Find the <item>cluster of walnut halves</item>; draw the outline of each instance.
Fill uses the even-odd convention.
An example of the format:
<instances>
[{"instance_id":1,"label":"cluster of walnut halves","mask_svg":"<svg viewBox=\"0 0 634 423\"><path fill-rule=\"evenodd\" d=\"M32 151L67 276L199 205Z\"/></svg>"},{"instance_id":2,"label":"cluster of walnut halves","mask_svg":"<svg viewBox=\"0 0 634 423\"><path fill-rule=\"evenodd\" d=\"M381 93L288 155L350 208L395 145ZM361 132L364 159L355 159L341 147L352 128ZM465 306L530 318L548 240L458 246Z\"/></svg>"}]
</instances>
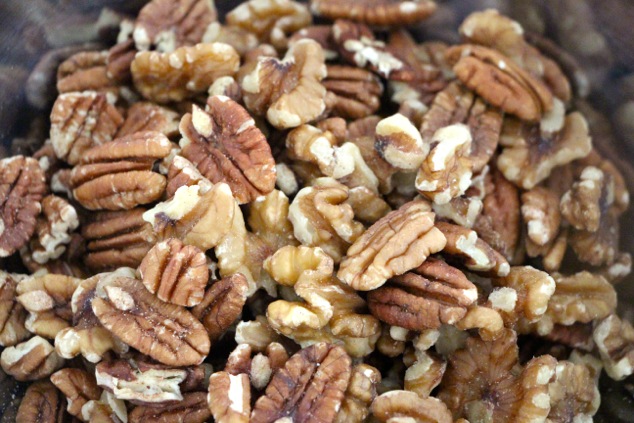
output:
<instances>
[{"instance_id":1,"label":"cluster of walnut halves","mask_svg":"<svg viewBox=\"0 0 634 423\"><path fill-rule=\"evenodd\" d=\"M0 160L0 256L21 260L27 271L0 271L0 364L4 372L19 381L32 381L18 410L18 421L29 421L41 404L48 403L51 420L66 413L85 422L207 421L228 422L467 422L590 422L599 405L598 379L602 368L615 380L634 374L634 327L616 315L617 296L614 286L631 272L631 256L619 250L619 219L630 203L626 182L618 169L592 146L593 129L580 110L582 102L559 64L528 42L519 24L493 10L470 14L460 27L461 45L417 41L401 26L425 19L437 8L431 0L311 1L309 6L290 0L249 0L235 7L221 24L212 0L150 0L134 21L123 22L117 44L108 51L79 52L60 65L48 139L32 157L18 156ZM313 14L334 22L313 26ZM534 340L546 340L553 348L534 348Z\"/></svg>"}]
</instances>

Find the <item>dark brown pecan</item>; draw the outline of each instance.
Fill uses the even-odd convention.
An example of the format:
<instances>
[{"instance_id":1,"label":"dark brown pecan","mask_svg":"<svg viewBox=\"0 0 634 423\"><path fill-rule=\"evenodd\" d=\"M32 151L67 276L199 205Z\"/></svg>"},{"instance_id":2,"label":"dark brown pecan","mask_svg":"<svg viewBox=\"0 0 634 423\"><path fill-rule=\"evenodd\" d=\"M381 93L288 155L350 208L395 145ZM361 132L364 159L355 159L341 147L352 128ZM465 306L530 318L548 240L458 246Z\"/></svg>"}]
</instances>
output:
<instances>
[{"instance_id":1,"label":"dark brown pecan","mask_svg":"<svg viewBox=\"0 0 634 423\"><path fill-rule=\"evenodd\" d=\"M449 48L446 53L447 60L452 65L456 75L468 88L472 89L488 102L504 111L527 121L539 121L544 114L553 108L553 96L548 88L540 81L524 70L513 61L497 51L476 45L462 45Z\"/></svg>"},{"instance_id":2,"label":"dark brown pecan","mask_svg":"<svg viewBox=\"0 0 634 423\"><path fill-rule=\"evenodd\" d=\"M143 131L152 131L159 132L170 138L176 136L178 132L179 115L174 111L150 102L136 102L128 109L126 119L117 134L118 138L138 132Z\"/></svg>"},{"instance_id":3,"label":"dark brown pecan","mask_svg":"<svg viewBox=\"0 0 634 423\"><path fill-rule=\"evenodd\" d=\"M466 277L461 271L438 259L428 258L423 264L411 272L392 278L382 287L368 293L368 306L373 315L390 325L402 327L410 330L419 331L438 328L442 324L453 324L462 318L466 313L467 307L474 303L478 297L477 288Z\"/></svg>"},{"instance_id":4,"label":"dark brown pecan","mask_svg":"<svg viewBox=\"0 0 634 423\"><path fill-rule=\"evenodd\" d=\"M128 421L131 423L157 422L162 423L176 422L185 423L203 423L208 421L212 416L207 403L207 392L194 392L184 394L181 401L174 403L169 403L162 405L147 406L143 405L135 407L128 415Z\"/></svg>"},{"instance_id":5,"label":"dark brown pecan","mask_svg":"<svg viewBox=\"0 0 634 423\"><path fill-rule=\"evenodd\" d=\"M179 239L171 238L154 245L143 260L138 269L144 284L149 291L157 295L159 299L174 304L191 307L195 306L201 302L209 277L209 271L204 253L197 247L190 245L184 245Z\"/></svg>"},{"instance_id":6,"label":"dark brown pecan","mask_svg":"<svg viewBox=\"0 0 634 423\"><path fill-rule=\"evenodd\" d=\"M4 347L12 346L24 340L30 336L29 332L25 329L25 320L28 313L17 300L16 295L17 282L12 275L0 270L0 345Z\"/></svg>"},{"instance_id":7,"label":"dark brown pecan","mask_svg":"<svg viewBox=\"0 0 634 423\"><path fill-rule=\"evenodd\" d=\"M472 92L456 81L448 86L436 96L428 113L424 115L420 131L424 141L429 143L437 130L446 126L457 123L463 123L469 127L472 137L471 151L468 157L473 161L473 173L479 173L493 156L497 147L502 126L503 116L499 109L490 106Z\"/></svg>"},{"instance_id":8,"label":"dark brown pecan","mask_svg":"<svg viewBox=\"0 0 634 423\"><path fill-rule=\"evenodd\" d=\"M160 198L166 185L166 178L162 175L152 171L154 162L165 157L169 154L172 145L166 137L158 132L137 132L102 145L93 147L84 153L79 164L74 167L71 176L71 182L74 198L87 209L94 210L105 209L109 210L132 209L138 205L150 203Z\"/></svg>"},{"instance_id":9,"label":"dark brown pecan","mask_svg":"<svg viewBox=\"0 0 634 423\"><path fill-rule=\"evenodd\" d=\"M129 83L132 78L130 66L137 52L133 39L128 39L117 44L110 48L106 62L107 76L121 83Z\"/></svg>"},{"instance_id":10,"label":"dark brown pecan","mask_svg":"<svg viewBox=\"0 0 634 423\"><path fill-rule=\"evenodd\" d=\"M74 92L62 94L58 97L52 109L50 118L51 122L50 138L57 157L73 165L79 162L85 151L94 146L103 144L112 140L119 127L123 122L123 118L116 108L108 102L106 94L92 91L78 93Z\"/></svg>"},{"instance_id":11,"label":"dark brown pecan","mask_svg":"<svg viewBox=\"0 0 634 423\"><path fill-rule=\"evenodd\" d=\"M131 210L111 212L101 212L92 214L89 223L82 227L82 234L87 242L87 254L84 258L84 262L90 269L97 270L115 269L122 266L137 267L155 242L156 238L151 225L143 220L142 214L147 210L140 208L136 208Z\"/></svg>"},{"instance_id":12,"label":"dark brown pecan","mask_svg":"<svg viewBox=\"0 0 634 423\"><path fill-rule=\"evenodd\" d=\"M270 382L263 396L256 401L251 416L251 422L257 423L272 422L285 417L304 422L333 422L344 396L351 373L351 359L341 347L322 343L317 343L300 351L294 355L286 362L285 366L277 371Z\"/></svg>"},{"instance_id":13,"label":"dark brown pecan","mask_svg":"<svg viewBox=\"0 0 634 423\"><path fill-rule=\"evenodd\" d=\"M182 155L197 166L202 175L214 183L225 182L229 185L234 196L240 203L247 203L273 190L276 178L275 165L268 142L247 111L237 103L227 97L215 96L208 100L209 112L204 111L195 106L192 114L186 114L181 121L180 128L183 137L181 141Z\"/></svg>"},{"instance_id":14,"label":"dark brown pecan","mask_svg":"<svg viewBox=\"0 0 634 423\"><path fill-rule=\"evenodd\" d=\"M250 381L248 375L244 373L240 374L232 374L225 371L212 374L209 380L209 394L208 396L209 408L216 422L221 423L248 423L251 410L251 396Z\"/></svg>"},{"instance_id":15,"label":"dark brown pecan","mask_svg":"<svg viewBox=\"0 0 634 423\"><path fill-rule=\"evenodd\" d=\"M348 66L336 65L327 65L327 76L322 82L327 91L326 104L327 109L333 114L348 119L356 119L366 117L377 111L380 105L380 97L383 91L383 87L379 79L372 73L363 69Z\"/></svg>"},{"instance_id":16,"label":"dark brown pecan","mask_svg":"<svg viewBox=\"0 0 634 423\"><path fill-rule=\"evenodd\" d=\"M411 1L393 0L368 0L361 2L333 0L311 0L311 10L316 14L331 19L349 19L370 25L387 26L394 25L399 26L412 24L424 20L436 10L436 5L434 1L430 0Z\"/></svg>"},{"instance_id":17,"label":"dark brown pecan","mask_svg":"<svg viewBox=\"0 0 634 423\"><path fill-rule=\"evenodd\" d=\"M312 25L301 29L293 34L289 39L289 45L293 45L300 40L306 38L314 40L322 47L325 56L327 60L331 60L337 58L338 54L337 51L337 47L332 38L332 25Z\"/></svg>"},{"instance_id":18,"label":"dark brown pecan","mask_svg":"<svg viewBox=\"0 0 634 423\"><path fill-rule=\"evenodd\" d=\"M67 401L67 411L72 415L79 418L82 418L81 410L84 404L91 400L99 400L101 393L101 389L97 386L94 376L84 370L77 368L65 368L51 375L50 380L66 397Z\"/></svg>"},{"instance_id":19,"label":"dark brown pecan","mask_svg":"<svg viewBox=\"0 0 634 423\"><path fill-rule=\"evenodd\" d=\"M214 283L205 293L201 303L194 307L192 310L193 315L200 320L207 330L212 343L218 340L221 336L233 323L240 315L245 304L248 285L246 278L240 273L235 274L224 278Z\"/></svg>"},{"instance_id":20,"label":"dark brown pecan","mask_svg":"<svg viewBox=\"0 0 634 423\"><path fill-rule=\"evenodd\" d=\"M114 275L110 277L104 277L98 282L95 297L92 301L92 309L102 325L124 342L156 360L168 365L181 366L200 364L209 352L210 342L204 327L190 312L180 306L164 303L148 292L140 281L130 278Z\"/></svg>"},{"instance_id":21,"label":"dark brown pecan","mask_svg":"<svg viewBox=\"0 0 634 423\"><path fill-rule=\"evenodd\" d=\"M63 416L63 399L56 387L49 381L38 381L29 386L23 398L17 413L15 423L56 423L60 421Z\"/></svg>"},{"instance_id":22,"label":"dark brown pecan","mask_svg":"<svg viewBox=\"0 0 634 423\"><path fill-rule=\"evenodd\" d=\"M8 257L25 245L36 229L36 219L41 210L41 201L47 190L44 173L37 160L22 156L16 156L0 160L0 257Z\"/></svg>"},{"instance_id":23,"label":"dark brown pecan","mask_svg":"<svg viewBox=\"0 0 634 423\"><path fill-rule=\"evenodd\" d=\"M144 50L155 49L161 51L170 52L179 47L186 45L193 45L200 42L209 24L216 20L217 14L213 1L203 0L153 0L142 8L138 15L133 33L133 37L138 50Z\"/></svg>"},{"instance_id":24,"label":"dark brown pecan","mask_svg":"<svg viewBox=\"0 0 634 423\"><path fill-rule=\"evenodd\" d=\"M59 93L74 92L79 92L89 90L106 92L113 89L116 85L116 81L113 81L107 76L106 67L107 52L91 51L81 52L75 54L59 65L57 73L57 89Z\"/></svg>"}]
</instances>

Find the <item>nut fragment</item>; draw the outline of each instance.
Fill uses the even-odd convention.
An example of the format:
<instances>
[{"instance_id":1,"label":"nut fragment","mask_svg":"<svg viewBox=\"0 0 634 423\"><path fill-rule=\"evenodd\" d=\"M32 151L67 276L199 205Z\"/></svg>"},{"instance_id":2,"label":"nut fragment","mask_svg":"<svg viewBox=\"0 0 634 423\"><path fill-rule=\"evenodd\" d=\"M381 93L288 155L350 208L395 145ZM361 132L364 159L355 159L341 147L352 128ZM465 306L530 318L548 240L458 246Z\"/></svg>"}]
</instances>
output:
<instances>
[{"instance_id":1,"label":"nut fragment","mask_svg":"<svg viewBox=\"0 0 634 423\"><path fill-rule=\"evenodd\" d=\"M340 409L335 420L336 423L342 423L346 422L359 423L363 422L370 413L370 406L377 394L376 390L381 378L380 372L375 368L366 364L359 364L353 367L349 383Z\"/></svg>"},{"instance_id":2,"label":"nut fragment","mask_svg":"<svg viewBox=\"0 0 634 423\"><path fill-rule=\"evenodd\" d=\"M12 346L24 340L30 336L29 332L25 327L25 321L27 313L20 303L16 299L16 290L18 282L14 276L1 270L0 272L0 344L4 347Z\"/></svg>"},{"instance_id":3,"label":"nut fragment","mask_svg":"<svg viewBox=\"0 0 634 423\"><path fill-rule=\"evenodd\" d=\"M209 271L204 253L195 246L185 245L178 239L171 238L154 245L150 250L141 263L138 270L141 278L146 288L161 300L174 304L191 307L199 304L202 299L209 277Z\"/></svg>"},{"instance_id":4,"label":"nut fragment","mask_svg":"<svg viewBox=\"0 0 634 423\"><path fill-rule=\"evenodd\" d=\"M214 96L208 100L208 109L206 113L195 105L192 114L186 114L181 121L180 128L183 138L180 143L182 156L194 163L201 173L213 183L226 182L240 203L247 203L262 195L269 193L274 188L276 173L271 151L266 139L249 114L242 106L226 97Z\"/></svg>"},{"instance_id":5,"label":"nut fragment","mask_svg":"<svg viewBox=\"0 0 634 423\"><path fill-rule=\"evenodd\" d=\"M43 264L60 257L66 250L66 244L71 243L71 232L78 228L79 224L78 216L74 207L61 197L53 195L49 195L42 200L42 214L38 219L36 229L34 236L31 240L29 246L33 260L40 264Z\"/></svg>"},{"instance_id":6,"label":"nut fragment","mask_svg":"<svg viewBox=\"0 0 634 423\"><path fill-rule=\"evenodd\" d=\"M128 421L131 423L143 423L149 421L163 422L180 421L190 423L203 423L208 421L212 416L207 403L207 394L204 392L193 392L189 393L185 393L181 401L174 403L168 403L156 406L143 405L135 407L128 415Z\"/></svg>"},{"instance_id":7,"label":"nut fragment","mask_svg":"<svg viewBox=\"0 0 634 423\"><path fill-rule=\"evenodd\" d=\"M450 423L453 421L451 413L443 402L436 398L430 397L426 398L422 398L413 392L401 390L392 390L377 397L372 403L371 410L374 416L379 422L408 421L427 423L435 422L442 423Z\"/></svg>"},{"instance_id":8,"label":"nut fragment","mask_svg":"<svg viewBox=\"0 0 634 423\"><path fill-rule=\"evenodd\" d=\"M613 314L598 322L595 327L593 333L593 337L602 359L606 371L609 376L616 380L621 380L634 373L634 329L629 321L620 318Z\"/></svg>"},{"instance_id":9,"label":"nut fragment","mask_svg":"<svg viewBox=\"0 0 634 423\"><path fill-rule=\"evenodd\" d=\"M502 278L497 278L493 280L494 285L514 289L516 297L516 302L513 308L513 314L517 317L522 317L530 322L534 322L540 319L546 311L550 300L555 291L556 285L555 280L545 272L536 269L530 266L512 266L508 275ZM504 310L501 307L497 307L493 304L494 308Z\"/></svg>"},{"instance_id":10,"label":"nut fragment","mask_svg":"<svg viewBox=\"0 0 634 423\"><path fill-rule=\"evenodd\" d=\"M323 50L319 44L309 39L303 39L293 45L287 52L284 59L280 60L274 57L260 57L254 69L242 79L241 86L243 91L245 104L250 111L258 115L265 115L270 123L278 129L292 128L314 120L322 114L326 107L325 99L326 95L326 88L320 83L327 75Z\"/></svg>"},{"instance_id":11,"label":"nut fragment","mask_svg":"<svg viewBox=\"0 0 634 423\"><path fill-rule=\"evenodd\" d=\"M337 116L350 119L356 119L366 117L377 111L380 106L380 97L383 92L383 87L379 79L372 73L363 69L339 65L327 65L327 76L322 82L327 91L327 108L332 113Z\"/></svg>"},{"instance_id":12,"label":"nut fragment","mask_svg":"<svg viewBox=\"0 0 634 423\"><path fill-rule=\"evenodd\" d=\"M82 369L72 368L64 368L51 375L50 380L66 397L67 403L67 411L72 415L81 419L81 409L89 400L98 400L101 395L101 390L97 385L92 375Z\"/></svg>"},{"instance_id":13,"label":"nut fragment","mask_svg":"<svg viewBox=\"0 0 634 423\"><path fill-rule=\"evenodd\" d=\"M37 160L22 156L17 156L0 160L0 257L8 257L25 245L36 229L36 219L42 208L41 201L47 190L44 173Z\"/></svg>"},{"instance_id":14,"label":"nut fragment","mask_svg":"<svg viewBox=\"0 0 634 423\"><path fill-rule=\"evenodd\" d=\"M601 199L602 195L614 197L614 187L609 185L612 181L607 178L603 171L595 167L589 166L582 171L578 181L573 184L569 191L566 192L561 199L561 213L568 222L577 229L592 232L596 232L599 228L602 211ZM610 203L610 199L605 199L604 203Z\"/></svg>"},{"instance_id":15,"label":"nut fragment","mask_svg":"<svg viewBox=\"0 0 634 423\"><path fill-rule=\"evenodd\" d=\"M180 366L200 364L209 351L210 345L209 338L203 326L185 309L175 305L163 303L146 290L141 282L131 278L114 275L102 278L97 284L95 297L92 301L92 309L102 325L123 341L156 360L168 365Z\"/></svg>"},{"instance_id":16,"label":"nut fragment","mask_svg":"<svg viewBox=\"0 0 634 423\"><path fill-rule=\"evenodd\" d=\"M412 171L417 170L426 158L430 148L430 144L423 141L420 133L408 118L400 114L397 114L380 121L376 126L376 133L375 148L383 158L391 165L401 170L408 171Z\"/></svg>"},{"instance_id":17,"label":"nut fragment","mask_svg":"<svg viewBox=\"0 0 634 423\"><path fill-rule=\"evenodd\" d=\"M272 251L276 251L281 248L287 245L296 245L297 243L293 235L293 226L288 218L289 212L289 201L287 196L281 191L273 190L263 198L258 199L250 205L249 211L248 224L251 229L251 231L271 247Z\"/></svg>"},{"instance_id":18,"label":"nut fragment","mask_svg":"<svg viewBox=\"0 0 634 423\"><path fill-rule=\"evenodd\" d=\"M5 348L0 356L0 364L5 372L20 381L38 380L49 376L63 365L64 360L57 355L52 345L45 339L39 336L36 336L27 341L11 347Z\"/></svg>"},{"instance_id":19,"label":"nut fragment","mask_svg":"<svg viewBox=\"0 0 634 423\"><path fill-rule=\"evenodd\" d=\"M172 137L178 133L178 129L179 115L174 111L150 102L136 102L128 109L126 118L116 135L119 138L138 132L150 131L159 132L168 137Z\"/></svg>"},{"instance_id":20,"label":"nut fragment","mask_svg":"<svg viewBox=\"0 0 634 423\"><path fill-rule=\"evenodd\" d=\"M553 191L543 187L536 187L531 190L526 192L521 195L522 204L521 209L522 216L527 225L527 235L529 240L539 246L543 246L552 243L558 234L561 221L561 215L559 205L559 199Z\"/></svg>"},{"instance_id":21,"label":"nut fragment","mask_svg":"<svg viewBox=\"0 0 634 423\"><path fill-rule=\"evenodd\" d=\"M570 361L559 361L555 369L555 378L548 386L551 405L551 409L547 421L554 421L552 422L590 419L597 412L600 402L600 394L594 378L594 371L584 364L580 363L576 364Z\"/></svg>"},{"instance_id":22,"label":"nut fragment","mask_svg":"<svg viewBox=\"0 0 634 423\"><path fill-rule=\"evenodd\" d=\"M424 20L436 10L436 5L433 1L429 0L403 1L399 0L376 0L359 3L350 3L340 2L333 0L311 0L311 11L316 14L333 20L338 19L349 19L370 25L386 26L395 25L409 25Z\"/></svg>"},{"instance_id":23,"label":"nut fragment","mask_svg":"<svg viewBox=\"0 0 634 423\"><path fill-rule=\"evenodd\" d=\"M466 313L467 307L477 300L477 289L466 277L461 271L448 265L439 259L428 258L425 262L411 272L391 278L384 286L368 293L368 305L372 314L388 324L395 325L411 330L419 331L438 328L443 324L453 324L462 318Z\"/></svg>"},{"instance_id":24,"label":"nut fragment","mask_svg":"<svg viewBox=\"0 0 634 423\"><path fill-rule=\"evenodd\" d=\"M111 141L124 120L118 111L107 99L105 94L89 91L83 92L74 92L62 94L58 97L52 109L50 118L51 122L50 138L57 157L73 165L79 162L85 151L94 146L100 145Z\"/></svg>"},{"instance_id":25,"label":"nut fragment","mask_svg":"<svg viewBox=\"0 0 634 423\"><path fill-rule=\"evenodd\" d=\"M239 68L239 55L231 45L220 43L201 43L194 46L186 46L178 48L171 53L149 52L141 52L137 54L131 64L131 68L134 85L145 98L160 103L165 103L171 101L180 101L206 91L217 78L234 74Z\"/></svg>"},{"instance_id":26,"label":"nut fragment","mask_svg":"<svg viewBox=\"0 0 634 423\"><path fill-rule=\"evenodd\" d=\"M158 199L162 194L166 184L165 177L151 170L155 161L166 157L170 152L171 144L165 136L157 132L137 132L100 146L96 146L86 151L82 157L79 164L74 167L71 176L71 182L74 198L87 209L94 210L105 209L109 210L132 209L138 205L150 203Z\"/></svg>"},{"instance_id":27,"label":"nut fragment","mask_svg":"<svg viewBox=\"0 0 634 423\"><path fill-rule=\"evenodd\" d=\"M248 423L251 412L251 395L249 377L245 374L234 375L223 371L212 374L209 380L209 392L208 397L209 409L215 421L219 423Z\"/></svg>"},{"instance_id":28,"label":"nut fragment","mask_svg":"<svg viewBox=\"0 0 634 423\"><path fill-rule=\"evenodd\" d=\"M51 382L45 380L35 382L28 387L20 404L15 420L16 423L21 423L42 422L51 423L61 421L63 417L63 413L62 398L59 392Z\"/></svg>"},{"instance_id":29,"label":"nut fragment","mask_svg":"<svg viewBox=\"0 0 634 423\"><path fill-rule=\"evenodd\" d=\"M57 91L60 93L90 91L101 91L106 93L115 87L117 83L108 77L106 67L107 51L85 51L76 53L61 63L57 69Z\"/></svg>"},{"instance_id":30,"label":"nut fragment","mask_svg":"<svg viewBox=\"0 0 634 423\"><path fill-rule=\"evenodd\" d=\"M429 255L437 252L444 248L446 240L440 231L433 226L434 216L428 203L421 201L414 201L404 205L380 219L360 236L347 251L347 256L342 262L337 274L338 278L355 289L365 291L375 289L384 284L390 277L401 274L422 264Z\"/></svg>"}]
</instances>

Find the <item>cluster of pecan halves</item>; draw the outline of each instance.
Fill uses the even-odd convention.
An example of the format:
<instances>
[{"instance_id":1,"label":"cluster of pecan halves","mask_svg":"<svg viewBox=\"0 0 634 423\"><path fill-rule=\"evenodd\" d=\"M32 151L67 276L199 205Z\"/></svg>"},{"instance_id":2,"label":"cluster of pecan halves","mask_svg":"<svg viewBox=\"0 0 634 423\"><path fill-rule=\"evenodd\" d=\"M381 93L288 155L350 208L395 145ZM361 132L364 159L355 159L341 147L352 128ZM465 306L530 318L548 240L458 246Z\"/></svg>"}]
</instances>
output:
<instances>
[{"instance_id":1,"label":"cluster of pecan halves","mask_svg":"<svg viewBox=\"0 0 634 423\"><path fill-rule=\"evenodd\" d=\"M619 251L619 216L628 208L629 194L620 171L592 146L593 129L579 109L586 108L557 62L527 42L520 24L491 10L470 14L460 26L461 45L415 40L403 26L423 20L436 9L432 0L311 1L310 7L290 0L251 0L236 6L221 24L211 0L151 0L134 20L123 22L117 44L107 51L78 52L59 66L57 98L50 114L50 137L32 157L17 156L0 160L0 256L22 261L24 271L0 273L0 364L5 373L20 381L32 381L16 412L18 422L53 421L66 413L84 422L361 422L368 418L383 422L590 422L599 405L598 379L602 369L618 381L634 373L634 327L617 316L615 284L630 274L631 255Z\"/></svg>"}]
</instances>

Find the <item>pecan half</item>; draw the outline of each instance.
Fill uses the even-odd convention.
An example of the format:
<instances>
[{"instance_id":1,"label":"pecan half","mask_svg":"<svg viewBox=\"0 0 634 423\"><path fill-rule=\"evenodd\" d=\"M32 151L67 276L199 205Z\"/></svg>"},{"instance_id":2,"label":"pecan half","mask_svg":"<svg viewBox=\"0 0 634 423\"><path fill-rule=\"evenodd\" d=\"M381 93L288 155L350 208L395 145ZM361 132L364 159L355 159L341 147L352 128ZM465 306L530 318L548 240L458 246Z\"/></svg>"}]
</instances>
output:
<instances>
[{"instance_id":1,"label":"pecan half","mask_svg":"<svg viewBox=\"0 0 634 423\"><path fill-rule=\"evenodd\" d=\"M167 137L172 137L178 134L179 114L174 111L150 102L136 102L128 109L126 118L122 125L117 133L117 139L138 132L152 131L161 133Z\"/></svg>"},{"instance_id":2,"label":"pecan half","mask_svg":"<svg viewBox=\"0 0 634 423\"><path fill-rule=\"evenodd\" d=\"M204 253L195 246L185 245L179 240L174 237L154 245L150 250L141 263L138 270L144 284L149 291L157 295L160 300L179 305L193 307L201 302L209 277L209 271Z\"/></svg>"},{"instance_id":3,"label":"pecan half","mask_svg":"<svg viewBox=\"0 0 634 423\"><path fill-rule=\"evenodd\" d=\"M248 423L251 412L251 395L249 378L245 373L235 375L224 371L212 374L209 380L209 390L208 399L209 409L216 422L221 423Z\"/></svg>"},{"instance_id":4,"label":"pecan half","mask_svg":"<svg viewBox=\"0 0 634 423\"><path fill-rule=\"evenodd\" d=\"M431 397L427 398L422 398L413 392L401 390L392 390L377 397L372 403L371 410L374 416L381 422L388 422L395 420L426 422L451 423L453 420L450 412L445 404L436 398Z\"/></svg>"},{"instance_id":5,"label":"pecan half","mask_svg":"<svg viewBox=\"0 0 634 423\"><path fill-rule=\"evenodd\" d=\"M49 381L44 380L35 382L28 387L20 404L15 420L18 423L41 422L52 423L62 421L63 417L63 399L56 387Z\"/></svg>"},{"instance_id":6,"label":"pecan half","mask_svg":"<svg viewBox=\"0 0 634 423\"><path fill-rule=\"evenodd\" d=\"M268 386L263 396L258 399L253 407L250 421L255 423L264 422L273 422L284 417L306 422L333 421L343 399L349 381L351 369L351 360L342 348L323 343L319 343L301 350L290 358L283 367L276 372Z\"/></svg>"},{"instance_id":7,"label":"pecan half","mask_svg":"<svg viewBox=\"0 0 634 423\"><path fill-rule=\"evenodd\" d=\"M316 14L333 20L338 19L349 19L370 25L384 26L395 25L409 25L424 20L436 11L436 4L430 0L426 0L411 2L406 2L399 0L373 0L360 3L352 2L342 2L334 0L311 0L311 11Z\"/></svg>"},{"instance_id":8,"label":"pecan half","mask_svg":"<svg viewBox=\"0 0 634 423\"><path fill-rule=\"evenodd\" d=\"M422 264L429 255L438 252L444 248L446 240L440 231L433 226L434 216L428 203L421 201L413 201L390 213L380 219L360 236L347 251L347 255L341 263L337 276L345 283L358 290L370 290L378 288L386 282L390 277L401 274Z\"/></svg>"},{"instance_id":9,"label":"pecan half","mask_svg":"<svg viewBox=\"0 0 634 423\"><path fill-rule=\"evenodd\" d=\"M428 258L424 263L410 272L392 278L383 286L368 293L368 306L373 315L389 324L411 330L420 331L427 329L436 329L442 324L453 324L462 318L466 313L467 307L476 301L478 295L476 287L471 283L461 271L448 265L440 259Z\"/></svg>"},{"instance_id":10,"label":"pecan half","mask_svg":"<svg viewBox=\"0 0 634 423\"><path fill-rule=\"evenodd\" d=\"M185 393L181 401L174 403L168 403L161 405L155 405L151 406L143 405L135 407L128 415L128 421L131 423L142 423L150 421L163 422L179 421L189 423L203 423L208 421L212 416L207 403L207 392L192 392L190 393Z\"/></svg>"},{"instance_id":11,"label":"pecan half","mask_svg":"<svg viewBox=\"0 0 634 423\"><path fill-rule=\"evenodd\" d=\"M35 336L27 341L11 347L5 348L0 356L0 365L5 372L19 381L26 381L42 379L49 376L64 364L64 360L57 355L52 345L45 339L39 336Z\"/></svg>"},{"instance_id":12,"label":"pecan half","mask_svg":"<svg viewBox=\"0 0 634 423\"><path fill-rule=\"evenodd\" d=\"M327 65L327 77L321 82L327 91L326 103L327 107L331 114L348 119L356 119L366 117L377 111L380 105L380 97L383 92L383 87L379 79L375 75L368 71L354 67L338 65Z\"/></svg>"},{"instance_id":13,"label":"pecan half","mask_svg":"<svg viewBox=\"0 0 634 423\"><path fill-rule=\"evenodd\" d=\"M0 160L0 257L8 257L25 245L36 229L36 219L42 208L41 202L47 190L44 173L37 160L22 156L17 156Z\"/></svg>"},{"instance_id":14,"label":"pecan half","mask_svg":"<svg viewBox=\"0 0 634 423\"><path fill-rule=\"evenodd\" d=\"M151 170L155 161L166 157L170 152L171 144L165 136L157 132L137 132L131 135L120 138L106 144L94 147L86 151L82 157L79 164L74 167L71 176L71 182L74 198L87 209L94 210L105 209L109 210L130 209L142 204L150 203L158 199L162 194L166 185L165 177Z\"/></svg>"},{"instance_id":15,"label":"pecan half","mask_svg":"<svg viewBox=\"0 0 634 423\"><path fill-rule=\"evenodd\" d=\"M87 51L76 53L60 64L57 70L57 91L60 93L90 91L100 91L106 93L116 87L117 82L112 80L108 77L106 67L107 51Z\"/></svg>"},{"instance_id":16,"label":"pecan half","mask_svg":"<svg viewBox=\"0 0 634 423\"><path fill-rule=\"evenodd\" d=\"M81 369L75 368L66 368L58 371L51 375L50 380L66 397L67 401L67 411L72 415L81 419L81 409L89 400L98 400L101 395L101 390L97 385L93 376L89 373Z\"/></svg>"},{"instance_id":17,"label":"pecan half","mask_svg":"<svg viewBox=\"0 0 634 423\"><path fill-rule=\"evenodd\" d=\"M180 130L184 138L179 142L182 149L180 154L196 165L202 175L214 183L226 182L240 203L247 203L274 190L276 176L275 165L268 142L247 111L234 101L222 96L213 96L208 101L208 111L206 112L194 106L192 114L187 114L181 119Z\"/></svg>"},{"instance_id":18,"label":"pecan half","mask_svg":"<svg viewBox=\"0 0 634 423\"><path fill-rule=\"evenodd\" d=\"M25 320L28 313L17 300L16 295L16 290L18 282L12 275L0 270L0 344L4 347L12 346L28 338L30 334L25 327Z\"/></svg>"},{"instance_id":19,"label":"pecan half","mask_svg":"<svg viewBox=\"0 0 634 423\"><path fill-rule=\"evenodd\" d=\"M203 326L185 309L175 305L163 303L146 290L142 283L134 279L114 275L110 277L105 277L98 282L95 297L92 301L92 309L102 325L123 341L156 360L168 365L181 366L197 364L201 363L208 353L210 346L209 338Z\"/></svg>"},{"instance_id":20,"label":"pecan half","mask_svg":"<svg viewBox=\"0 0 634 423\"><path fill-rule=\"evenodd\" d=\"M111 141L124 120L119 112L107 99L106 94L90 91L79 93L75 92L62 94L56 100L50 115L51 124L50 137L56 156L72 165L79 162L86 150L94 146L103 144Z\"/></svg>"}]
</instances>

